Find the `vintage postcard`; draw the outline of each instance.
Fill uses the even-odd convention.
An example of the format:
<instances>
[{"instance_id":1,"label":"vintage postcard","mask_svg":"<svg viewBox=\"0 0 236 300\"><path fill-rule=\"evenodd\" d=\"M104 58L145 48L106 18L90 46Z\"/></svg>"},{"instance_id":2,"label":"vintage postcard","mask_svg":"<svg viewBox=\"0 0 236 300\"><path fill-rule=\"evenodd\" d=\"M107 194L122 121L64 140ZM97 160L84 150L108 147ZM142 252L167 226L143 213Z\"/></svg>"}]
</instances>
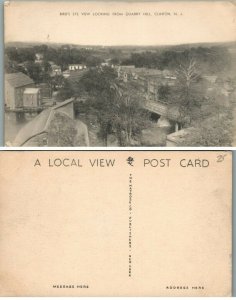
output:
<instances>
[{"instance_id":1,"label":"vintage postcard","mask_svg":"<svg viewBox=\"0 0 236 300\"><path fill-rule=\"evenodd\" d=\"M232 268L232 218L231 213L232 203L232 163L231 152L219 151L177 151L53 151L0 151L0 202L1 234L0 253L1 260L0 271L0 296L227 296L231 296Z\"/></svg>"},{"instance_id":2,"label":"vintage postcard","mask_svg":"<svg viewBox=\"0 0 236 300\"><path fill-rule=\"evenodd\" d=\"M236 1L159 1L155 2L49 1L6 1L5 6L5 146L71 146L127 147L156 146L178 147L189 146L236 146Z\"/></svg>"}]
</instances>

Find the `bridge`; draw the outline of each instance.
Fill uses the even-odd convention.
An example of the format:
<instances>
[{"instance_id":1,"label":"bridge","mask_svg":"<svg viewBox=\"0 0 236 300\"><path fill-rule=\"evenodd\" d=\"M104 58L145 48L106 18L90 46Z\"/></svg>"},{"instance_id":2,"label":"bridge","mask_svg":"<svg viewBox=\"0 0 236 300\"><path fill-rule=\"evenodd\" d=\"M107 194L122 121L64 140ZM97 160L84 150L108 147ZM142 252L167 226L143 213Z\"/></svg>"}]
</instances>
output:
<instances>
[{"instance_id":1,"label":"bridge","mask_svg":"<svg viewBox=\"0 0 236 300\"><path fill-rule=\"evenodd\" d=\"M179 117L179 114L178 107L176 106L169 107L166 103L159 101L154 101L148 100L144 102L143 107L145 109L151 112L167 118L173 121L177 121Z\"/></svg>"}]
</instances>

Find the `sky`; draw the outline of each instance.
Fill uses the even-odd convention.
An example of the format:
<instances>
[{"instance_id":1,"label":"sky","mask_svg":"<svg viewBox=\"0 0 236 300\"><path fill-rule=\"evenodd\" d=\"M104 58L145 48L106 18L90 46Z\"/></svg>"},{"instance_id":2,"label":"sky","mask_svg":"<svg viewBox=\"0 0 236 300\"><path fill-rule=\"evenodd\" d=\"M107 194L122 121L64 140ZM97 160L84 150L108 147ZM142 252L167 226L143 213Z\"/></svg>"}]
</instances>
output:
<instances>
[{"instance_id":1,"label":"sky","mask_svg":"<svg viewBox=\"0 0 236 300\"><path fill-rule=\"evenodd\" d=\"M37 42L66 43L82 45L136 45L140 46L151 45L168 45L192 43L217 42L236 41L236 5L229 1L192 1L182 2L178 1L166 2L103 2L99 1L93 2L42 1L38 2L30 1L26 2L18 1L12 1L5 5L5 42L12 42L16 41L29 42Z\"/></svg>"}]
</instances>

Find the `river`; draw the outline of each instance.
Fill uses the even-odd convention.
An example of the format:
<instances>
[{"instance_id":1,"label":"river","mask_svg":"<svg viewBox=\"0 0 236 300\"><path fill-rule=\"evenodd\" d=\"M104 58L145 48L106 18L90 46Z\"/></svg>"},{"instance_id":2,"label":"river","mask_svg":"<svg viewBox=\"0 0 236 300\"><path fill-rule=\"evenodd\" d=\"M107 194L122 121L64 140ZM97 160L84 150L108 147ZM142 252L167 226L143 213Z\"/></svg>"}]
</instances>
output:
<instances>
[{"instance_id":1,"label":"river","mask_svg":"<svg viewBox=\"0 0 236 300\"><path fill-rule=\"evenodd\" d=\"M17 120L16 117L15 113L11 112L5 112L5 136L4 140L6 145L8 144L10 145L14 140L17 134L22 127L29 122L36 116L34 115L29 115L27 114L24 119L20 120ZM165 146L166 137L169 133L173 132L173 128L159 127L155 125L154 125L150 127L150 128L143 131L142 140L141 146ZM100 145L95 145L99 142L97 138L95 138L94 142L91 138L91 128L89 128L90 136L90 146L102 146ZM114 141L114 145L113 145L111 141L111 146L118 146ZM81 122L84 122L83 118Z\"/></svg>"},{"instance_id":2,"label":"river","mask_svg":"<svg viewBox=\"0 0 236 300\"><path fill-rule=\"evenodd\" d=\"M6 146L8 142L12 143L20 129L31 120L32 120L33 117L28 117L28 116L21 120L17 120L16 118L16 114L13 112L5 112L4 119L5 117L4 130L4 139Z\"/></svg>"}]
</instances>

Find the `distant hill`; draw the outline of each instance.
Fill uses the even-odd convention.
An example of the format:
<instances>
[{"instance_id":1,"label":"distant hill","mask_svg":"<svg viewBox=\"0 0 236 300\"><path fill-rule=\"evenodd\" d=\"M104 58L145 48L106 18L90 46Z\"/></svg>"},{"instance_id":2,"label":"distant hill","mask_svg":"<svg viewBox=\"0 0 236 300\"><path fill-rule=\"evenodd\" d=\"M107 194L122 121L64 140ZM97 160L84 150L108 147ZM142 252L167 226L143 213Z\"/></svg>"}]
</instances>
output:
<instances>
[{"instance_id":1,"label":"distant hill","mask_svg":"<svg viewBox=\"0 0 236 300\"><path fill-rule=\"evenodd\" d=\"M54 43L32 42L21 42L17 41L15 42L11 42L5 43L5 47L13 47L22 48L26 47L28 48L44 44L45 45L52 47L58 48L64 45L72 47L80 48L84 48L103 49L118 49L126 51L150 51L161 50L170 49L174 50L179 51L190 48L202 47L223 46L229 48L236 48L236 41L229 42L225 43L193 43L189 44L169 45L153 45L147 46L125 45L114 45L109 46L97 45L84 45L76 44Z\"/></svg>"}]
</instances>

